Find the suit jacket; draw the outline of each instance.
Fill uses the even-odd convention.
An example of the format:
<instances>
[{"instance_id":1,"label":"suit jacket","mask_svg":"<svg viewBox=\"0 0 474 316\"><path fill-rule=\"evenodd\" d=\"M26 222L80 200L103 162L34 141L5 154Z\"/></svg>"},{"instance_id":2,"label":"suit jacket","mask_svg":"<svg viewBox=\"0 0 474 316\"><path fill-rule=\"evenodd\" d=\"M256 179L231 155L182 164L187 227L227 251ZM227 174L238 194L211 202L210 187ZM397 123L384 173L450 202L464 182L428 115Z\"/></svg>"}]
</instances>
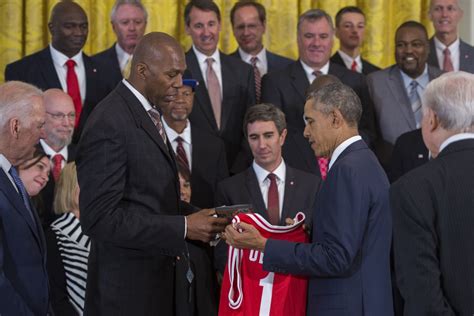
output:
<instances>
[{"instance_id":1,"label":"suit jacket","mask_svg":"<svg viewBox=\"0 0 474 316\"><path fill-rule=\"evenodd\" d=\"M221 138L225 144L227 156L228 167L231 169L237 157L240 152L244 152L245 142L242 129L243 118L247 108L255 103L255 88L253 71L251 66L237 59L224 54L220 52L223 91L222 102L221 126L218 130L208 92L194 51L191 48L186 54L186 58L187 68L193 78L199 80L199 84L195 92L193 109L189 118L192 124L213 134ZM247 154L242 159L246 160Z\"/></svg>"},{"instance_id":2,"label":"suit jacket","mask_svg":"<svg viewBox=\"0 0 474 316\"><path fill-rule=\"evenodd\" d=\"M395 258L395 269L398 285L405 302L404 315L472 315L474 310L474 255L471 242L474 238L474 211L474 170L473 166L474 156L474 138L450 143L437 157L426 164L408 173L393 184L390 193L394 222L394 237L393 242Z\"/></svg>"},{"instance_id":3,"label":"suit jacket","mask_svg":"<svg viewBox=\"0 0 474 316\"><path fill-rule=\"evenodd\" d=\"M123 78L118 59L116 49L116 42L111 47L107 49L92 56L93 60L98 62L98 63L107 65L110 72L108 75L110 81L114 83L114 86L118 84Z\"/></svg>"},{"instance_id":4,"label":"suit jacket","mask_svg":"<svg viewBox=\"0 0 474 316\"><path fill-rule=\"evenodd\" d=\"M396 64L380 71L370 74L367 78L368 87L373 101L375 112L376 122L376 126L379 136L376 146L376 152L383 166L387 169L389 164L394 144L397 138L404 133L416 129L416 124L409 97L406 91L400 71L400 69ZM430 81L441 75L442 71L432 66L428 66L428 73Z\"/></svg>"},{"instance_id":5,"label":"suit jacket","mask_svg":"<svg viewBox=\"0 0 474 316\"><path fill-rule=\"evenodd\" d=\"M192 153L191 180L192 195L191 193L191 204L201 208L210 208L214 206L215 194L219 182L229 176L226 158L225 146L221 139L191 124Z\"/></svg>"},{"instance_id":6,"label":"suit jacket","mask_svg":"<svg viewBox=\"0 0 474 316\"><path fill-rule=\"evenodd\" d=\"M304 127L303 115L307 89L310 85L305 72L299 60L298 59L282 70L270 73L266 75L262 78L262 102L271 103L281 108L286 115L287 124L303 131ZM371 102L365 81L364 76L358 73L353 72L337 64L331 62L329 68L329 73L339 78L341 82L347 85L353 89L361 99L363 110L362 117L359 126L360 133L369 145L375 138L374 116Z\"/></svg>"},{"instance_id":7,"label":"suit jacket","mask_svg":"<svg viewBox=\"0 0 474 316\"><path fill-rule=\"evenodd\" d=\"M297 169L317 175L319 177L321 177L320 169L314 152L309 144L308 140L303 136L303 131L289 126L287 136L284 144L282 148L282 155L286 163L290 166Z\"/></svg>"},{"instance_id":8,"label":"suit jacket","mask_svg":"<svg viewBox=\"0 0 474 316\"><path fill-rule=\"evenodd\" d=\"M380 70L380 68L372 64L366 60L361 57L362 67L362 72L365 76L373 72ZM331 62L335 63L347 68L341 56L337 51L330 59Z\"/></svg>"},{"instance_id":9,"label":"suit jacket","mask_svg":"<svg viewBox=\"0 0 474 316\"><path fill-rule=\"evenodd\" d=\"M422 139L421 129L417 129L403 134L398 138L395 144L392 155L389 173L389 178L392 183L409 171L422 165L429 161L429 152Z\"/></svg>"},{"instance_id":10,"label":"suit jacket","mask_svg":"<svg viewBox=\"0 0 474 316\"><path fill-rule=\"evenodd\" d=\"M266 50L267 66L268 68L267 73L283 69L284 68L293 62L294 61L290 59L280 55L273 53L268 50ZM238 49L237 50L230 54L229 56L236 57L240 59L241 59L241 56Z\"/></svg>"},{"instance_id":11,"label":"suit jacket","mask_svg":"<svg viewBox=\"0 0 474 316\"><path fill-rule=\"evenodd\" d=\"M299 244L281 240L268 240L264 252L263 266L265 270L275 272L309 276L308 301L307 315L331 316L360 315L393 315L389 260L392 230L392 224L388 193L389 183L375 156L363 141L357 141L343 151L329 171L315 202L313 213L312 244Z\"/></svg>"},{"instance_id":12,"label":"suit jacket","mask_svg":"<svg viewBox=\"0 0 474 316\"><path fill-rule=\"evenodd\" d=\"M54 88L62 89L61 85L54 66L49 46L40 51L7 65L5 71L5 81L16 80L26 82L34 85L43 90ZM90 57L83 53L83 59L85 68L86 80L86 94L79 123L75 130L73 138L73 143L77 143L79 139L86 120L93 109L115 86L114 82L110 82L109 75L110 71L106 65L99 64Z\"/></svg>"},{"instance_id":13,"label":"suit jacket","mask_svg":"<svg viewBox=\"0 0 474 316\"><path fill-rule=\"evenodd\" d=\"M0 168L0 302L0 315L44 315L48 314L49 296L48 278L46 270L46 248L44 236L39 219L33 206L31 205L34 221L25 206L22 199L3 170Z\"/></svg>"},{"instance_id":14,"label":"suit jacket","mask_svg":"<svg viewBox=\"0 0 474 316\"><path fill-rule=\"evenodd\" d=\"M460 47L459 45L460 53L460 70L465 71L470 73L474 73L474 47L461 40L460 41ZM437 59L436 49L433 36L429 42L430 47L430 51L428 57L427 63L431 65L440 69L443 68L439 64L438 57Z\"/></svg>"},{"instance_id":15,"label":"suit jacket","mask_svg":"<svg viewBox=\"0 0 474 316\"><path fill-rule=\"evenodd\" d=\"M179 197L177 170L170 143L166 146L157 129L139 101L123 83L119 83L115 90L98 105L89 119L78 147L76 160L80 188L81 222L84 233L91 237L91 249L88 265L88 275L85 313L89 315L113 315L117 314L132 315L174 315L173 306L175 257L187 258L184 252L185 220Z\"/></svg>"},{"instance_id":16,"label":"suit jacket","mask_svg":"<svg viewBox=\"0 0 474 316\"><path fill-rule=\"evenodd\" d=\"M300 211L304 212L307 216L307 220L310 221L310 210L314 203L315 198L321 183L321 178L315 175L298 170L286 165L286 171L285 188L283 204L279 225L285 225L285 218L292 218ZM255 212L260 214L268 221L269 219L255 172L252 166L245 171L223 181L219 183L216 195L216 205L252 204ZM227 259L227 248L223 242L220 242L215 250L215 263L218 270L223 273Z\"/></svg>"}]
</instances>

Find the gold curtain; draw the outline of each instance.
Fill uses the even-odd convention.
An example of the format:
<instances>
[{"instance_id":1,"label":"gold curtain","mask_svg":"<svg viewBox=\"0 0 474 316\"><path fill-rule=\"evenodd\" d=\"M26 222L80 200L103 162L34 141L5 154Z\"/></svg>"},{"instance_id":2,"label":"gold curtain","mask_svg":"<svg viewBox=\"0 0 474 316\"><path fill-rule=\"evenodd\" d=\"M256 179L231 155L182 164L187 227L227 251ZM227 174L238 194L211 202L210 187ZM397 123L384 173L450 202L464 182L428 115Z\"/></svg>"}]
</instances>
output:
<instances>
[{"instance_id":1,"label":"gold curtain","mask_svg":"<svg viewBox=\"0 0 474 316\"><path fill-rule=\"evenodd\" d=\"M375 64L385 68L394 62L394 34L398 25L407 20L421 21L427 28L430 35L434 32L427 15L429 0L279 0L259 0L267 8L267 30L264 40L265 46L278 53L293 58L297 58L296 31L298 16L303 12L311 8L320 8L325 10L333 17L341 6L356 5L362 8L367 15L366 37L362 52L363 56ZM0 82L3 82L4 69L7 64L43 48L49 43L49 35L47 25L51 8L59 1L47 0L0 0ZM183 14L187 0L143 0L149 14L147 32L154 31L167 32L178 39L186 50L191 46L190 38L185 34ZM115 39L110 23L109 14L115 0L78 0L77 2L86 10L89 20L89 35L85 48L86 54L94 54L112 45ZM232 33L229 16L230 10L235 0L216 0L222 15L222 29L220 39L220 48L223 52L230 53L236 49L237 45ZM335 51L338 45L336 40Z\"/></svg>"}]
</instances>

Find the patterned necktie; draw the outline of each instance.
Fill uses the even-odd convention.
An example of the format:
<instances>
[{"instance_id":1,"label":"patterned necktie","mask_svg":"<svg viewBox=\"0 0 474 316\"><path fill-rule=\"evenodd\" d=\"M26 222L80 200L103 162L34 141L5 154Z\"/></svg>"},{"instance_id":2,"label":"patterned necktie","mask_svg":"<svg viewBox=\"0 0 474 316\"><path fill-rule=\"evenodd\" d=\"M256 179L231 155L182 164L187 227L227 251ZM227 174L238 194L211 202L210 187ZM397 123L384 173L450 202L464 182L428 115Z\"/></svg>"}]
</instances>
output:
<instances>
[{"instance_id":1,"label":"patterned necktie","mask_svg":"<svg viewBox=\"0 0 474 316\"><path fill-rule=\"evenodd\" d=\"M418 85L417 81L413 80L410 84L410 92L409 97L411 105L412 110L414 114L416 124L416 128L419 128L421 125L422 114L421 105L421 100L417 89Z\"/></svg>"},{"instance_id":2,"label":"patterned necktie","mask_svg":"<svg viewBox=\"0 0 474 316\"><path fill-rule=\"evenodd\" d=\"M210 99L213 111L218 129L220 129L221 121L221 113L222 101L220 85L217 76L212 67L212 63L214 62L214 58L207 58L206 60L207 66L207 70L206 74L207 78L207 86Z\"/></svg>"},{"instance_id":3,"label":"patterned necktie","mask_svg":"<svg viewBox=\"0 0 474 316\"><path fill-rule=\"evenodd\" d=\"M64 159L64 157L60 154L57 154L52 157L53 162L53 169L52 171L53 177L56 183L58 181L62 168L62 162Z\"/></svg>"},{"instance_id":4,"label":"patterned necktie","mask_svg":"<svg viewBox=\"0 0 474 316\"><path fill-rule=\"evenodd\" d=\"M11 176L17 188L25 206L29 213L33 221L34 223L35 221L29 201L29 197L28 193L27 193L22 181L19 176L16 169L12 166L9 171L9 173Z\"/></svg>"},{"instance_id":5,"label":"patterned necktie","mask_svg":"<svg viewBox=\"0 0 474 316\"><path fill-rule=\"evenodd\" d=\"M131 69L131 65L132 57L134 56L130 56L128 59L126 64L125 65L123 70L122 71L123 78L128 79L130 75Z\"/></svg>"},{"instance_id":6,"label":"patterned necktie","mask_svg":"<svg viewBox=\"0 0 474 316\"><path fill-rule=\"evenodd\" d=\"M165 145L166 147L167 145L167 141L166 134L164 130L163 125L161 121L161 114L156 109L152 108L153 109L148 110L148 112L161 137L162 138Z\"/></svg>"},{"instance_id":7,"label":"patterned necktie","mask_svg":"<svg viewBox=\"0 0 474 316\"><path fill-rule=\"evenodd\" d=\"M279 221L279 200L278 187L276 181L276 175L272 173L271 173L266 177L270 180L270 184L267 197L267 212L269 216L270 222L273 225L278 225Z\"/></svg>"},{"instance_id":8,"label":"patterned necktie","mask_svg":"<svg viewBox=\"0 0 474 316\"><path fill-rule=\"evenodd\" d=\"M67 92L71 97L73 101L75 110L75 125L77 128L82 108L82 104L79 86L78 79L75 70L76 63L73 59L66 60L67 72L66 80L67 88Z\"/></svg>"},{"instance_id":9,"label":"patterned necktie","mask_svg":"<svg viewBox=\"0 0 474 316\"><path fill-rule=\"evenodd\" d=\"M351 71L357 72L357 62L354 60L352 63L351 67Z\"/></svg>"},{"instance_id":10,"label":"patterned necktie","mask_svg":"<svg viewBox=\"0 0 474 316\"><path fill-rule=\"evenodd\" d=\"M179 135L175 140L177 143L177 147L176 152L178 161L189 170L190 170L190 168L186 153L186 152L183 145L183 140Z\"/></svg>"},{"instance_id":11,"label":"patterned necktie","mask_svg":"<svg viewBox=\"0 0 474 316\"><path fill-rule=\"evenodd\" d=\"M323 74L320 70L316 70L315 72L314 70L312 74L316 77L315 80L317 78Z\"/></svg>"},{"instance_id":12,"label":"patterned necktie","mask_svg":"<svg viewBox=\"0 0 474 316\"><path fill-rule=\"evenodd\" d=\"M446 72L450 72L454 70L454 69L451 58L451 54L449 48L446 47L443 52L444 56L443 65L443 70Z\"/></svg>"},{"instance_id":13,"label":"patterned necktie","mask_svg":"<svg viewBox=\"0 0 474 316\"><path fill-rule=\"evenodd\" d=\"M317 159L319 168L321 175L322 180L325 180L327 176L328 167L329 159L325 157L318 157Z\"/></svg>"},{"instance_id":14,"label":"patterned necktie","mask_svg":"<svg viewBox=\"0 0 474 316\"><path fill-rule=\"evenodd\" d=\"M254 72L255 81L256 99L256 104L258 104L260 103L261 93L261 74L258 67L257 68L258 57L252 57L251 60L251 64L253 68Z\"/></svg>"}]
</instances>

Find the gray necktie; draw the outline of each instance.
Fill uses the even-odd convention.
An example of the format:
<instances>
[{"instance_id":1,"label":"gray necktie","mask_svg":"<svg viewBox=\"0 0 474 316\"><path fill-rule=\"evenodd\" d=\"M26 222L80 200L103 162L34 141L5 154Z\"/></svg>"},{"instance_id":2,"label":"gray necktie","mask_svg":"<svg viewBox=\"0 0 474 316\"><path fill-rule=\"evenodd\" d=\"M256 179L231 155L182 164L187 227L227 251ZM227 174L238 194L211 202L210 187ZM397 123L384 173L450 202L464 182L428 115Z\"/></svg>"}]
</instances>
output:
<instances>
[{"instance_id":1,"label":"gray necktie","mask_svg":"<svg viewBox=\"0 0 474 316\"><path fill-rule=\"evenodd\" d=\"M409 97L411 105L412 110L414 114L416 124L416 128L419 128L421 125L422 114L421 105L421 100L417 89L418 85L419 85L417 81L413 80L410 84L410 90Z\"/></svg>"}]
</instances>

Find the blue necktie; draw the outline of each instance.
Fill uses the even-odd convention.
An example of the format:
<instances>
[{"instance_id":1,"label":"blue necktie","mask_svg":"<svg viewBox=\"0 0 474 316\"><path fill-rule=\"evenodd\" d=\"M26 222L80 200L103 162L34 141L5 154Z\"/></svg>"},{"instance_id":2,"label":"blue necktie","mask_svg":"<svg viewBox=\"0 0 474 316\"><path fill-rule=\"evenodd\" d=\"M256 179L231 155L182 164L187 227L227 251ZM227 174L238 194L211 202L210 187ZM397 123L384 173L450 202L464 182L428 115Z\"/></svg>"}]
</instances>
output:
<instances>
[{"instance_id":1,"label":"blue necktie","mask_svg":"<svg viewBox=\"0 0 474 316\"><path fill-rule=\"evenodd\" d=\"M35 221L31 208L29 201L29 197L23 184L15 168L15 167L12 166L9 171L9 173L11 176L17 188L26 208L28 211L33 221L34 224L36 222Z\"/></svg>"}]
</instances>

